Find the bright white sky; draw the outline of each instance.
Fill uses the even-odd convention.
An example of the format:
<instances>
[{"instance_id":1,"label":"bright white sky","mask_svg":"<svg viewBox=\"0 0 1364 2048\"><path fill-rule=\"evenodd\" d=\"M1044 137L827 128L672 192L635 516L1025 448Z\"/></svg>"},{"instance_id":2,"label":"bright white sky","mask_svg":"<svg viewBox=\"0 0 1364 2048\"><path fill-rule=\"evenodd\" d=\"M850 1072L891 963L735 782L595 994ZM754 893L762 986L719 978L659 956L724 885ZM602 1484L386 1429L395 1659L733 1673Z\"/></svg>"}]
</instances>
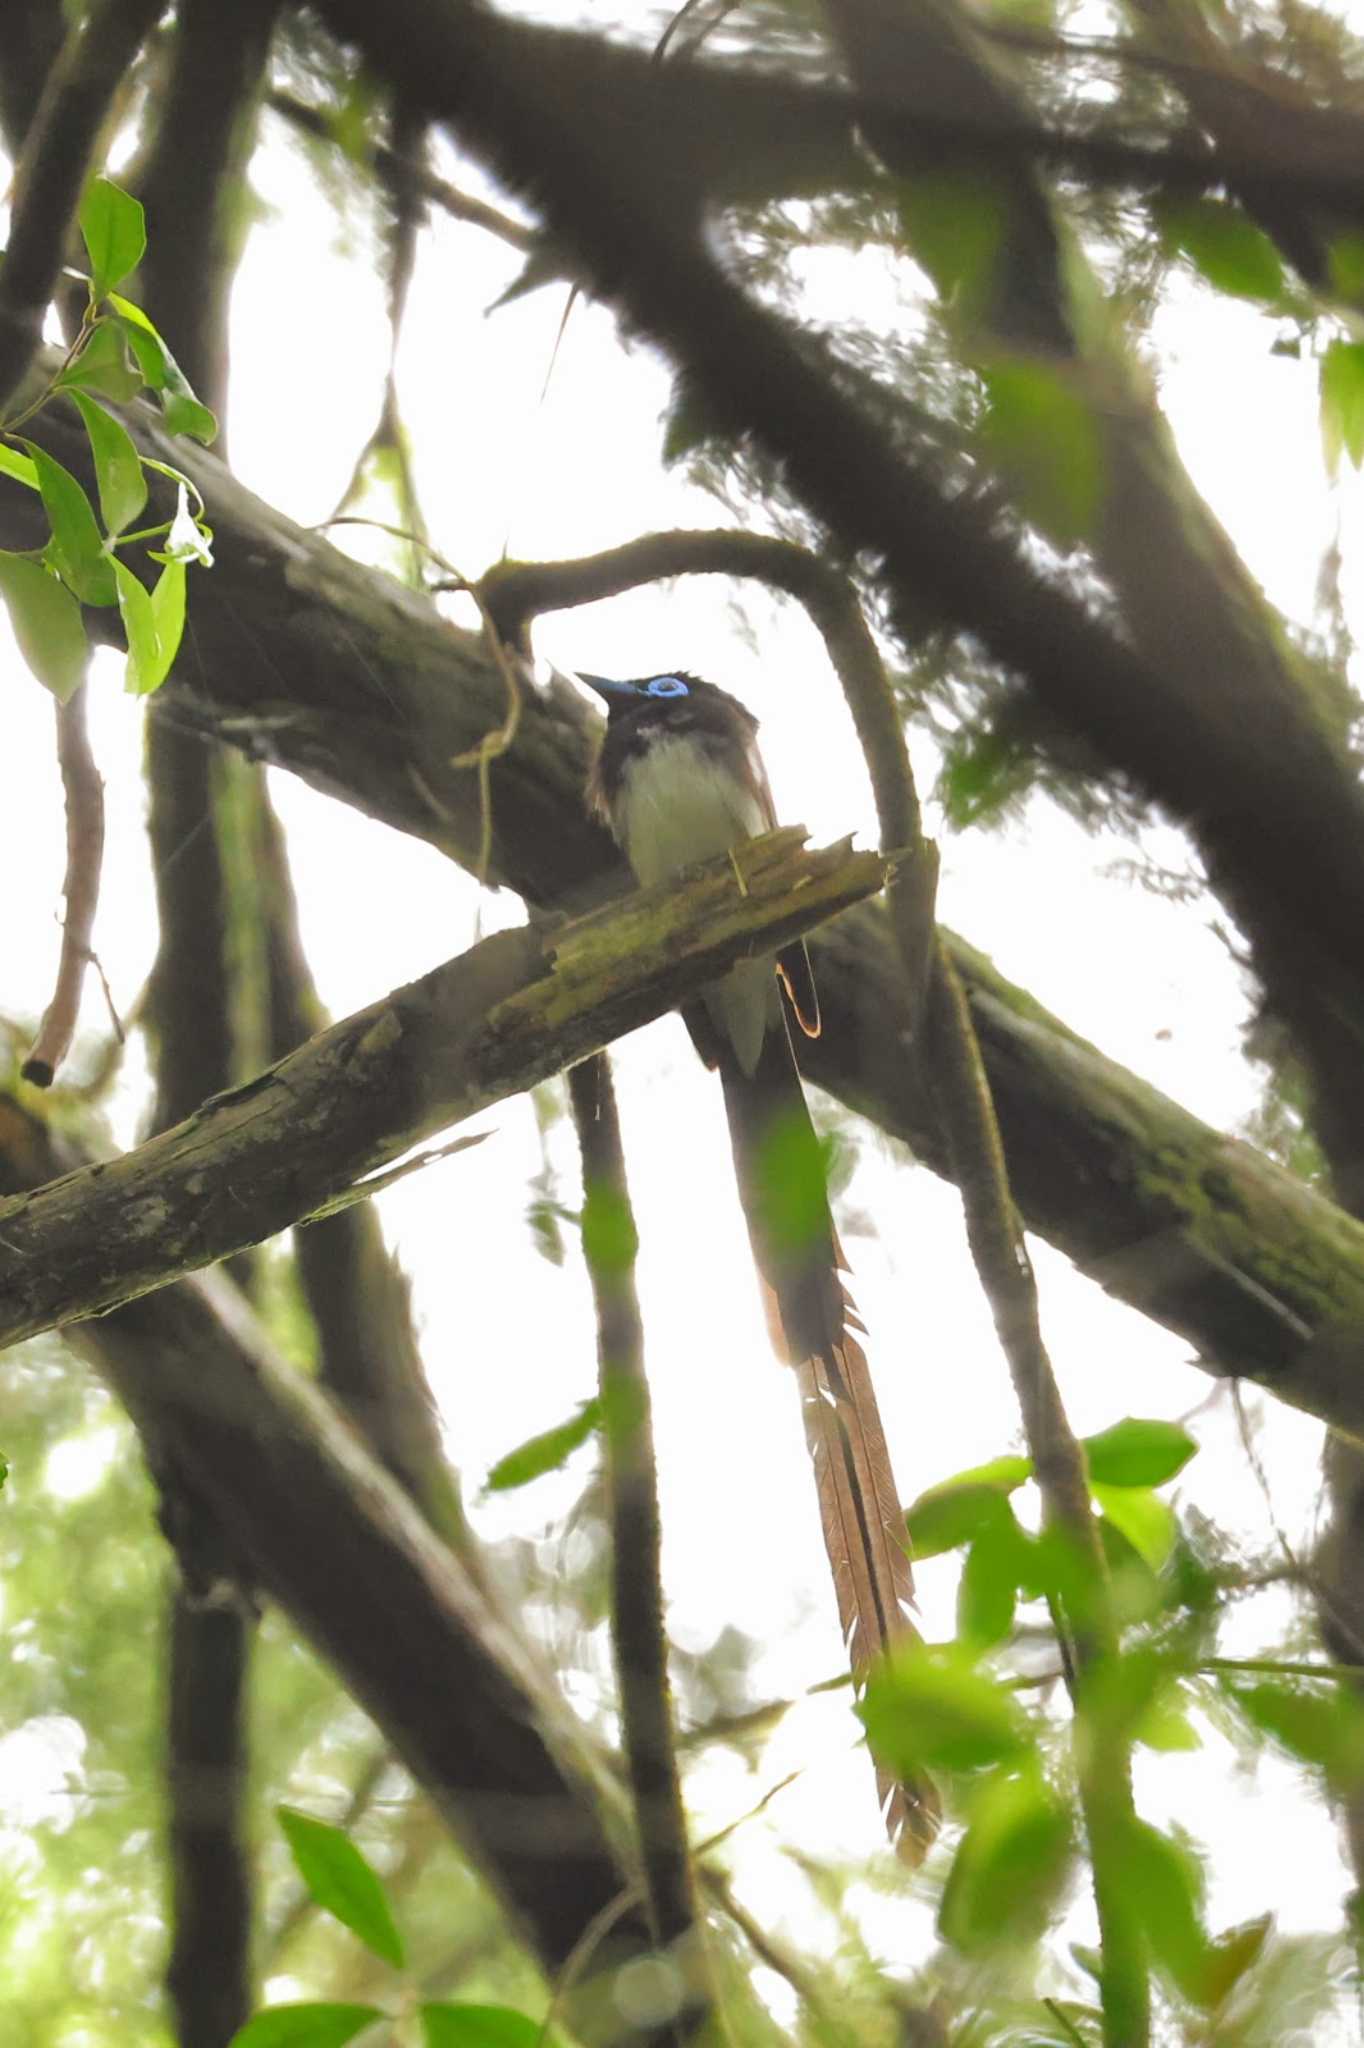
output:
<instances>
[{"instance_id":1,"label":"bright white sky","mask_svg":"<svg viewBox=\"0 0 1364 2048\"><path fill-rule=\"evenodd\" d=\"M644 1247L641 1275L657 1414L671 1627L680 1645L701 1650L723 1624L759 1639L758 1692L785 1697L839 1670L841 1656L793 1387L770 1357L746 1255L718 1095L673 1019L618 1046L617 1071ZM518 268L512 251L439 217L424 236L400 361L401 391L436 545L471 575L499 557L581 553L665 524L723 524L721 509L657 467L667 371L647 349L622 350L607 313L578 304L542 399L565 294L547 289L484 318ZM1206 913L1168 906L1105 872L1130 847L1092 838L1039 805L1004 834L941 838L941 915L1067 1021L1212 1123L1234 1132L1258 1092L1237 1045L1247 995ZM536 1257L523 1215L541 1149L529 1103L510 1102L482 1121L492 1140L382 1197L383 1222L412 1274L428 1366L472 1497L491 1462L533 1431L563 1419L593 1388L594 1361L586 1290L572 1255L562 1271ZM305 524L327 516L376 415L388 342L364 223L351 248L276 122L252 177L268 213L249 244L233 306L233 442L236 471L261 496ZM1157 326L1161 392L1189 468L1270 596L1296 620L1309 618L1321 549L1340 520L1348 601L1360 597L1360 480L1327 489L1316 423L1314 366L1269 355L1271 324L1190 287L1178 291ZM903 1165L870 1133L848 1202L850 1255L903 1496L1018 1442L1005 1371L968 1265L954 1191ZM743 632L729 586L707 578L545 620L537 644L559 667L631 674L684 665L731 687L757 711L779 809L823 839L873 826L865 779L836 684L802 615L748 591ZM279 776L273 790L289 832L308 951L332 1010L346 1012L470 944L480 907L472 884L432 853ZM1285 1767L1242 1778L1213 1734L1205 1751L1143 1767L1138 1795L1152 1820L1178 1819L1217 1844L1211 1920L1219 1926L1275 1905L1286 1930L1330 1927L1347 1884L1330 1823ZM791 1768L804 1773L735 1843L735 1866L753 1909L802 1944L827 1943L830 1930L778 1845L785 1838L861 1859L880 1841L869 1772L844 1700L833 1698L788 1716L755 1781L726 1756L697 1768L691 1790L700 1831L724 1825ZM64 831L47 699L0 639L9 692L0 779L0 859L8 876L0 1016L31 1019L48 996L56 955ZM1046 1333L1077 1429L1088 1433L1127 1413L1185 1416L1213 1391L1173 1339L1118 1307L1037 1246ZM93 738L109 791L109 850L97 943L120 1010L130 1009L153 956L154 916L137 774L142 708L120 694L117 661L100 656L92 696ZM1266 1510L1222 1402L1192 1422L1206 1446L1189 1481L1222 1520L1266 1543ZM1276 1407L1260 1440L1280 1522L1301 1543L1314 1500L1317 1432ZM556 1557L585 1464L477 1508L486 1533L539 1533ZM931 1943L931 1911L857 1887L866 1935L890 1964L913 1962ZM892 305L897 290L881 255L865 254L820 281L829 305ZM925 1633L951 1631L954 1568L934 1561L919 1573ZM135 1048L119 1103L122 1140L134 1139L142 1066ZM1282 1610L1264 1605L1230 1646L1251 1655L1272 1636ZM571 1139L563 1125L550 1138L569 1202L576 1199ZM1147 845L1171 866L1184 860L1178 835L1154 830ZM482 905L484 929L519 912L501 897ZM920 786L930 789L936 762L916 745ZM86 1027L105 1029L93 990Z\"/></svg>"}]
</instances>

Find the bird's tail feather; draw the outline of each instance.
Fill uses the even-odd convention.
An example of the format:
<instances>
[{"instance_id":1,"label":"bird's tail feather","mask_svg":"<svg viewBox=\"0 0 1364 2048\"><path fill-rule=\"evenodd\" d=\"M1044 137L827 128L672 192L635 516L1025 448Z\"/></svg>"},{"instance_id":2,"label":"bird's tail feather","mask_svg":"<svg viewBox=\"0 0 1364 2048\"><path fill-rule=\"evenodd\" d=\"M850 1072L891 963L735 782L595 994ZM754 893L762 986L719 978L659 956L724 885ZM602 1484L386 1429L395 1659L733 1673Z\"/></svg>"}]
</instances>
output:
<instances>
[{"instance_id":1,"label":"bird's tail feather","mask_svg":"<svg viewBox=\"0 0 1364 2048\"><path fill-rule=\"evenodd\" d=\"M720 1062L739 1186L775 1348L796 1370L839 1617L854 1676L859 1679L885 1651L918 1637L908 1612L913 1596L912 1572L904 1547L904 1523L867 1361L856 1334L861 1326L842 1282L843 1258L829 1212L824 1164L785 1030L768 1033L755 1073L745 1076L731 1059ZM877 1774L888 1830L903 1856L918 1863L933 1840L939 1806L929 1781L904 1782Z\"/></svg>"}]
</instances>

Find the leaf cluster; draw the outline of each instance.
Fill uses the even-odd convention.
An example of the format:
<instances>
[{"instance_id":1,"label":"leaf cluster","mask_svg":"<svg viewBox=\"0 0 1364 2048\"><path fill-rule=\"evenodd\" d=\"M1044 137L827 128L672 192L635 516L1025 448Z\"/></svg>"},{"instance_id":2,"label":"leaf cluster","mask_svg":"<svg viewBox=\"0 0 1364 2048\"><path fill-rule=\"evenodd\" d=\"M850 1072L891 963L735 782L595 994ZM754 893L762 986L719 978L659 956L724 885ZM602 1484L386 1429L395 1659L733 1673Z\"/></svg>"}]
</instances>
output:
<instances>
[{"instance_id":1,"label":"leaf cluster","mask_svg":"<svg viewBox=\"0 0 1364 2048\"><path fill-rule=\"evenodd\" d=\"M57 372L21 412L0 424L0 474L39 494L50 532L44 545L28 551L0 551L0 594L30 672L64 702L84 679L89 649L80 607L119 606L127 642L126 685L132 694L149 695L166 679L183 635L188 564L211 564L211 535L198 492L180 470L140 452L109 404L125 403L145 391L157 399L168 430L208 442L218 431L212 413L197 400L165 342L144 311L117 290L142 259L146 241L141 204L101 176L91 181L80 210L80 225L90 264L87 303L80 327ZM75 405L86 431L97 488L98 515L80 481L40 445L18 431L38 410L60 396ZM137 528L149 496L148 473L158 473L176 486L175 516ZM159 572L149 588L119 551L140 545Z\"/></svg>"},{"instance_id":2,"label":"leaf cluster","mask_svg":"<svg viewBox=\"0 0 1364 2048\"><path fill-rule=\"evenodd\" d=\"M1190 1714L1212 1669L1221 1711L1254 1739L1271 1740L1340 1791L1364 1779L1364 1708L1325 1666L1320 1680L1266 1674L1251 1681L1205 1657L1218 1600L1215 1577L1187 1540L1160 1492L1193 1457L1197 1444L1179 1424L1129 1417L1083 1442L1090 1488L1122 1628L1118 1649L1068 1671L1073 1711L1072 1764L1057 1755L1050 1717L1023 1701L1035 1681L988 1668L1012 1642L1019 1603L1044 1602L1051 1613L1085 1614L1087 1567L1067 1532L1054 1526L1033 1533L1019 1517L1014 1500L1034 1476L1031 1459L1011 1453L956 1475L923 1493L906 1514L910 1546L917 1557L963 1552L955 1639L904 1649L871 1674L859 1711L877 1760L895 1773L931 1769L946 1784L967 1824L950 1857L937 1920L943 1941L966 1961L995 1962L1037 1942L1066 1904L1083 1860L1085 1838L1072 1773L1075 1756L1118 1753L1134 1741L1154 1750L1189 1750L1202 1740ZM1117 1863L1129 1910L1172 2002L1207 2022L1229 2011L1267 1951L1270 1916L1215 1933L1207 1925L1203 1861L1190 1841L1137 1818L1089 1813L1086 1826L1119 1830ZM1081 2003L1066 2007L1067 2031L1034 2033L1032 2039L1098 2039L1098 2007ZM1076 1960L1098 1979L1100 1957L1075 1950Z\"/></svg>"}]
</instances>

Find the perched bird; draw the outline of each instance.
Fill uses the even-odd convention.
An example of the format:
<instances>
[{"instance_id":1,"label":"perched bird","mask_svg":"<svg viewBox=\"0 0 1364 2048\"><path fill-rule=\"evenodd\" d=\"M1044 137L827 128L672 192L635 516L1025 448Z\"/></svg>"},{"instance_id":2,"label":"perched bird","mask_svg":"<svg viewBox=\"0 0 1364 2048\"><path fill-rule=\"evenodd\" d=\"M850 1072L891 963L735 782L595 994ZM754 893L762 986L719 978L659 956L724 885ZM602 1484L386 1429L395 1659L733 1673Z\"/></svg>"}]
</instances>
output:
<instances>
[{"instance_id":1,"label":"perched bird","mask_svg":"<svg viewBox=\"0 0 1364 2048\"><path fill-rule=\"evenodd\" d=\"M855 1333L862 1328L842 1283L844 1263L829 1209L824 1162L797 1071L787 1014L807 1037L820 1034L819 1007L806 949L800 941L776 958L740 962L682 1012L698 1051L722 1079L738 1182L775 1348L797 1371L839 1614L855 1677L895 1642L915 1638L907 1610L913 1591L901 1510L866 1360ZM589 801L608 823L639 883L646 887L774 829L777 823L768 779L756 743L758 722L733 695L681 670L629 681L579 674L606 701L608 722L589 782ZM932 1839L938 1809L931 1785L881 1781L888 1825L903 1854L917 1861Z\"/></svg>"}]
</instances>

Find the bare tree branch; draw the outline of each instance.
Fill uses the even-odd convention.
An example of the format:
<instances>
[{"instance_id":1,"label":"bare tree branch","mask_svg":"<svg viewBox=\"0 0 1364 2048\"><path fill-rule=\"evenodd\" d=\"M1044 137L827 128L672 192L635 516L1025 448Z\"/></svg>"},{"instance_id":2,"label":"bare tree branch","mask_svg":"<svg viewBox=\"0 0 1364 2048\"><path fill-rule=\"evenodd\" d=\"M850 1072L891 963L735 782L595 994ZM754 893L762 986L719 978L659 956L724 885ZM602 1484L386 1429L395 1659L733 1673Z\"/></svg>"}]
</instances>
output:
<instances>
[{"instance_id":1,"label":"bare tree branch","mask_svg":"<svg viewBox=\"0 0 1364 2048\"><path fill-rule=\"evenodd\" d=\"M0 1345L113 1305L255 1244L306 1218L421 1139L530 1086L662 1012L749 952L767 953L882 886L884 864L872 853L802 851L803 833L788 829L744 847L742 885L731 861L712 863L684 886L647 891L553 932L507 931L331 1028L248 1083L210 1100L193 1117L121 1158L0 1205Z\"/></svg>"}]
</instances>

